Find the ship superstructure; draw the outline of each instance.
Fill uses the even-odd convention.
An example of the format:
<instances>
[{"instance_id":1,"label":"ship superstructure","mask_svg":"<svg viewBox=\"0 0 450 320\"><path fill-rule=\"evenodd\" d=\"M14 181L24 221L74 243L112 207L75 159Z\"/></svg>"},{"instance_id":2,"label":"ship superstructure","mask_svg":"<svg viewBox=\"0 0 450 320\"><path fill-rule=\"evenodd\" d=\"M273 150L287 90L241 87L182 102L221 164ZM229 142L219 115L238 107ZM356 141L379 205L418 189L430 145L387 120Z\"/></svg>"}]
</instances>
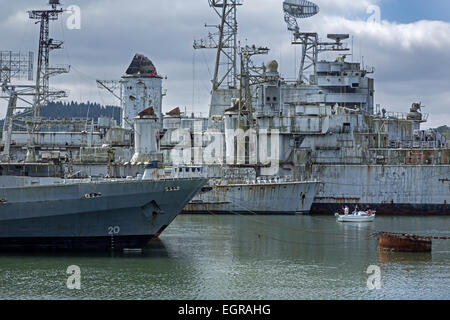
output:
<instances>
[{"instance_id":1,"label":"ship superstructure","mask_svg":"<svg viewBox=\"0 0 450 320\"><path fill-rule=\"evenodd\" d=\"M208 180L204 176L201 168L182 167L165 168L159 164L159 142L162 119L161 106L162 93L161 81L151 61L137 54L123 78L124 91L129 100L122 112L123 127L119 127L109 119L101 117L97 123L83 119L49 119L41 116L40 109L53 100L64 96L65 92L49 89L49 77L69 70L65 68L50 66L50 51L61 48L62 43L51 38L49 28L50 21L55 21L63 11L58 0L49 0L50 9L29 11L30 19L37 19L40 26L40 36L36 83L32 85L17 85L10 82L27 74L28 80L32 80L33 59L31 54L1 52L0 59L2 90L9 102L3 133L3 150L0 167L0 250L41 249L85 250L106 250L143 249L151 239L160 235ZM132 161L133 165L128 166L125 162L113 168L116 156ZM63 127L67 130L54 130ZM133 94L140 98L133 99Z\"/></svg>"},{"instance_id":2,"label":"ship superstructure","mask_svg":"<svg viewBox=\"0 0 450 320\"><path fill-rule=\"evenodd\" d=\"M407 113L389 112L375 104L374 80L371 76L375 68L367 68L358 62L348 61L349 50L346 42L351 35L335 33L327 35L328 40L322 41L317 33L300 31L297 19L309 17L319 12L318 6L308 1L300 0L288 0L283 3L285 19L293 36L292 45L302 45L302 53L298 78L292 81L286 80L278 71L278 62L269 61L259 73L245 68L249 55L241 55L240 90L231 101L230 107L211 119L223 118L225 137L228 129L241 128L248 132L254 130L256 143L234 142L234 149L238 159L234 164L248 164L249 154L253 154L252 145L258 146L255 152L259 153L261 133L271 132L278 133L277 137L279 168L274 174L270 167L271 174L281 176L289 175L292 179L321 181L320 187L313 204L311 213L328 213L340 209L345 204L374 207L379 214L449 214L450 188L450 149L445 137L434 130L422 130L421 125L428 120L421 103L413 103ZM256 163L257 175L267 175L269 169L261 163ZM327 60L320 59L323 52L336 55L334 59ZM211 110L221 109L212 101ZM210 121L214 130L221 130L214 122Z\"/></svg>"},{"instance_id":3,"label":"ship superstructure","mask_svg":"<svg viewBox=\"0 0 450 320\"><path fill-rule=\"evenodd\" d=\"M312 213L328 213L346 204L369 205L377 209L378 214L415 213L448 214L450 197L450 154L448 142L435 130L422 130L421 125L429 119L420 103L413 103L408 113L389 112L375 103L374 69L349 59L348 34L330 33L323 42L316 32L302 32L296 19L307 18L318 13L320 8L306 0L288 0L283 3L285 19L293 36L292 44L303 47L297 79L287 80L279 73L277 61L273 60L261 66L255 65L253 57L269 54L269 48L260 46L241 46L237 40L237 10L242 1L209 1L210 6L217 12L221 22L217 33L210 34L206 40L194 42L195 49L212 48L216 50L216 71L214 75L209 118L184 115L178 107L163 115L162 110L163 97L162 80L151 60L141 54L136 54L121 80L98 82L99 86L108 90L121 102L123 122L119 125L109 118L100 118L98 123L84 119L40 119L48 127L65 125L65 131L44 131L10 130L10 143L4 138L4 146L10 148L8 160L0 163L0 175L12 175L75 177L103 176L118 177L135 176L143 171L146 164L152 161L162 161L168 166L188 165L203 166L210 177L215 178L212 184L194 199L186 211L195 212L208 205L226 207L227 196L250 213L251 207L233 193L241 187L269 190L274 183L286 182L311 183L306 199L313 198ZM300 205L306 191L293 191L291 200ZM324 52L335 57L326 61L321 57ZM254 199L255 203L265 195L261 192ZM9 101L12 106L16 100L13 93ZM269 210L268 206L257 206L252 209L263 209ZM30 163L30 151L36 160ZM35 140L29 139L31 131Z\"/></svg>"}]
</instances>

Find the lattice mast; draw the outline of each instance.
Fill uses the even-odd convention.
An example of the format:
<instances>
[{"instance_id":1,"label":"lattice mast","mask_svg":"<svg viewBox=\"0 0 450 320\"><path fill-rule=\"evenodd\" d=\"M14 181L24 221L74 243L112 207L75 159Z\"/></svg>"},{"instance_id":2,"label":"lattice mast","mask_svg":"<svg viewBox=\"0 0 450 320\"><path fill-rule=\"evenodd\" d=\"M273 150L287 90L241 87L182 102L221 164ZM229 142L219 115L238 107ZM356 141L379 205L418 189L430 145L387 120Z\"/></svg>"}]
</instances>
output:
<instances>
[{"instance_id":1,"label":"lattice mast","mask_svg":"<svg viewBox=\"0 0 450 320\"><path fill-rule=\"evenodd\" d=\"M213 33L209 33L207 39L198 40L194 41L194 49L217 49L214 74L212 81L212 91L214 92L221 87L225 87L232 89L236 88L237 82L237 63L238 49L237 36L238 32L237 13L237 7L242 5L243 0L208 0L210 6L220 18L220 25L205 25L205 27L214 27L219 30Z\"/></svg>"},{"instance_id":2,"label":"lattice mast","mask_svg":"<svg viewBox=\"0 0 450 320\"><path fill-rule=\"evenodd\" d=\"M251 87L259 84L264 83L265 66L256 66L252 59L254 56L261 55L266 55L269 53L269 49L265 47L256 47L255 45L251 46L246 45L245 47L241 47L239 51L240 60L241 62L239 80L240 80L239 103L239 118L240 120L244 119L246 123L248 123L250 127L254 127L253 111L254 93Z\"/></svg>"},{"instance_id":3,"label":"lattice mast","mask_svg":"<svg viewBox=\"0 0 450 320\"><path fill-rule=\"evenodd\" d=\"M50 51L62 48L63 42L58 40L52 39L49 35L50 21L56 21L64 11L60 6L59 0L50 0L49 3L52 9L44 10L37 10L29 11L29 18L37 21L40 25L39 47L38 54L36 85L36 92L35 103L33 113L33 117L39 117L41 108L46 105L52 100L65 97L66 93L63 91L51 91L49 87L49 78L52 76L68 72L69 68L65 66L51 67L49 62L50 58Z\"/></svg>"},{"instance_id":4,"label":"lattice mast","mask_svg":"<svg viewBox=\"0 0 450 320\"><path fill-rule=\"evenodd\" d=\"M20 52L4 51L0 51L0 84L9 84L12 79L26 79L29 81L33 80L33 52L26 54Z\"/></svg>"},{"instance_id":5,"label":"lattice mast","mask_svg":"<svg viewBox=\"0 0 450 320\"><path fill-rule=\"evenodd\" d=\"M0 51L0 75L1 93L0 98L7 100L8 104L4 122L2 140L4 148L2 153L0 156L0 160L6 162L10 160L10 154L11 136L15 118L14 114L18 109L27 110L30 110L34 104L32 100L35 95L35 86L25 85L17 85L11 84L12 80L24 80L33 81L33 52L25 54L19 52L5 51ZM19 101L27 105L18 107L17 103Z\"/></svg>"},{"instance_id":6,"label":"lattice mast","mask_svg":"<svg viewBox=\"0 0 450 320\"><path fill-rule=\"evenodd\" d=\"M306 0L285 0L283 3L283 9L285 16L285 21L288 26L288 30L293 33L293 37L292 44L298 45L302 45L302 53L297 82L315 84L315 77L308 79L306 75L309 69L313 69L314 76L316 75L318 58L319 52L332 51L348 51L348 50L341 41L350 37L346 34L332 34L328 35L329 39L334 40L334 42L321 42L317 33L311 32L300 32L300 28L296 19L305 19L313 16L319 13L319 7L315 4Z\"/></svg>"},{"instance_id":7,"label":"lattice mast","mask_svg":"<svg viewBox=\"0 0 450 320\"><path fill-rule=\"evenodd\" d=\"M292 44L297 44L302 45L302 53L298 78L297 81L302 84L305 80L305 72L313 66L315 74L315 66L317 61L318 53L317 49L318 37L317 33L307 33L301 32L298 24L297 19L305 19L316 15L319 11L319 7L315 4L306 0L287 0L283 2L283 9L285 16L285 21L288 26L288 30L293 33L293 39Z\"/></svg>"}]
</instances>

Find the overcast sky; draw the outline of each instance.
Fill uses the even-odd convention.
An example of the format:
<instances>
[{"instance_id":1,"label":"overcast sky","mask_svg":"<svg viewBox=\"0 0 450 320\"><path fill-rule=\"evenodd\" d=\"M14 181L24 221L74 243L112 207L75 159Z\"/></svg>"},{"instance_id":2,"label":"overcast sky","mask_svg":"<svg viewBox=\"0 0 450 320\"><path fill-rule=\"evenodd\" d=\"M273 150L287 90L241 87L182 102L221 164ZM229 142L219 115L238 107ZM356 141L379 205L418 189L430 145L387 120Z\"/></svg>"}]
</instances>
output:
<instances>
[{"instance_id":1,"label":"overcast sky","mask_svg":"<svg viewBox=\"0 0 450 320\"><path fill-rule=\"evenodd\" d=\"M51 83L52 87L67 88L70 92L69 100L84 101L93 101L103 104L117 104L116 100L106 92L97 88L95 79L120 79L136 53L142 53L153 61L159 73L168 78L163 82L167 92L164 102L164 112L178 106L190 112L207 114L214 60L213 51L194 51L192 47L193 40L204 37L208 31L203 24L218 24L217 17L206 0L63 0L63 6L78 5L81 9L81 30L69 30L65 24L70 14L64 14L61 20L52 24L51 33L53 38L65 41L64 49L52 54L52 64L68 64L73 67L70 74L53 78ZM316 31L324 39L327 33L349 33L353 35L354 60L363 57L366 65L375 67L376 103L391 111L408 112L411 102L422 101L426 106L425 112L430 114L428 126L450 125L450 1L438 0L314 0L321 8L320 15L300 21L301 30L309 32ZM295 78L300 48L291 46L289 33L283 18L282 0L245 0L238 12L240 40L245 43L272 48L265 61L276 59L285 78ZM27 51L37 52L38 26L28 19L27 10L45 7L47 0L22 0L12 1L0 0L0 50ZM380 9L381 23L366 22L372 15L367 9L376 4ZM1 101L0 115L4 116L6 105Z\"/></svg>"}]
</instances>

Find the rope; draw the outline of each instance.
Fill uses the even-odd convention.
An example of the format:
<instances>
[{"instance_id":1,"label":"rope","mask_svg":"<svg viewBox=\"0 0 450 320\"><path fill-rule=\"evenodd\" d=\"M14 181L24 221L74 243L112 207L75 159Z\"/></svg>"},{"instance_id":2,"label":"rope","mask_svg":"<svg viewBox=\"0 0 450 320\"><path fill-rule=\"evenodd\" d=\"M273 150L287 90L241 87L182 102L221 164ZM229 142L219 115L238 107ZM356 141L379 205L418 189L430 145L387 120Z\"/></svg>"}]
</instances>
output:
<instances>
[{"instance_id":1,"label":"rope","mask_svg":"<svg viewBox=\"0 0 450 320\"><path fill-rule=\"evenodd\" d=\"M325 232L315 231L293 227L293 226L281 223L268 223L260 221L257 219L253 219L249 216L240 214L232 210L228 211L237 216L244 216L248 219L260 224L273 226L274 225L287 229L296 231L306 233L317 235L325 235L339 237L347 239L360 241L362 239L359 237L353 237L340 233ZM230 200L233 204L247 211L254 216L258 216L255 212L241 205L234 202L234 201ZM315 243L304 243L289 241L288 242L300 244L319 245L331 245L335 246L336 243L325 244L323 243L319 244ZM280 241L285 241L272 237L264 236L270 239ZM367 236L365 240L371 240L371 236ZM212 215L216 215L210 211L208 210L206 211ZM258 233L257 234L260 238L262 235Z\"/></svg>"},{"instance_id":2,"label":"rope","mask_svg":"<svg viewBox=\"0 0 450 320\"><path fill-rule=\"evenodd\" d=\"M439 240L449 240L450 236L423 236L413 235L405 233L392 233L381 231L376 231L366 235L365 240L371 240L377 238L382 235L389 235L406 236L417 240L421 239L432 240L432 239ZM338 233L326 232L303 229L295 227L281 223L276 223L274 224L278 226L283 228L301 232L306 233L318 235L325 235L337 237L341 237L352 240L356 240L360 241L362 238L352 237L344 234ZM309 243L286 240L279 239L272 236L264 235L259 234L261 233L255 233L259 238L264 237L276 241L297 244L319 246L336 246L339 244L333 243ZM257 216L257 213L233 201L234 197L230 196L228 197L231 198L230 202L236 206L240 207L254 216ZM268 223L260 221L257 219L253 219L249 216L245 215L246 218L260 224L273 226L274 223ZM245 216L234 211L230 210L229 212L237 216ZM218 216L209 210L206 211L213 216ZM356 226L349 225L349 227L356 229ZM326 220L319 217L314 217L324 221ZM328 218L326 221L328 222Z\"/></svg>"},{"instance_id":3,"label":"rope","mask_svg":"<svg viewBox=\"0 0 450 320\"><path fill-rule=\"evenodd\" d=\"M424 240L428 241L435 240L450 240L450 236L429 236L417 235L405 233L400 233L382 232L378 232L373 234L373 236L386 236L400 238L407 238L413 240L419 240L417 241Z\"/></svg>"},{"instance_id":4,"label":"rope","mask_svg":"<svg viewBox=\"0 0 450 320\"><path fill-rule=\"evenodd\" d=\"M249 231L256 235L260 238L265 238L279 242L286 243L303 245L316 246L338 246L338 244L336 243L312 243L295 241L289 240L285 240L259 233L254 231ZM233 211L229 212L235 214L233 215L249 218L249 216L245 216ZM208 210L207 211L208 213L213 216L219 216ZM255 221L261 224L269 224L259 221ZM271 226L274 224L270 224Z\"/></svg>"}]
</instances>

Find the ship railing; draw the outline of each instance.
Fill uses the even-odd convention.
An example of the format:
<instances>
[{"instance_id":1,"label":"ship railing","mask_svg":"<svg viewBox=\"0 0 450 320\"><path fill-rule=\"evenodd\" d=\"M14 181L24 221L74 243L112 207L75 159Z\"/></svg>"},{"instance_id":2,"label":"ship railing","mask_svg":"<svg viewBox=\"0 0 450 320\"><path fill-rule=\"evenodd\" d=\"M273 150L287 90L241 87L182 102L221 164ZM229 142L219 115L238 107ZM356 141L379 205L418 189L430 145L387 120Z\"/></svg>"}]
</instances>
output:
<instances>
[{"instance_id":1,"label":"ship railing","mask_svg":"<svg viewBox=\"0 0 450 320\"><path fill-rule=\"evenodd\" d=\"M294 181L291 176L270 176L272 177L266 176L268 177L258 177L255 179L225 179L210 179L210 183L217 185L226 186L231 184L248 185L271 185L287 183L292 182Z\"/></svg>"},{"instance_id":2,"label":"ship railing","mask_svg":"<svg viewBox=\"0 0 450 320\"><path fill-rule=\"evenodd\" d=\"M198 166L175 166L171 168L170 167L167 173L170 178L178 179L181 178L190 178L194 179L203 178L209 178L207 170L206 171L204 167Z\"/></svg>"},{"instance_id":3,"label":"ship railing","mask_svg":"<svg viewBox=\"0 0 450 320\"><path fill-rule=\"evenodd\" d=\"M422 144L421 148L427 148L431 149L439 147L438 146L438 141L422 141L421 144Z\"/></svg>"},{"instance_id":4,"label":"ship railing","mask_svg":"<svg viewBox=\"0 0 450 320\"><path fill-rule=\"evenodd\" d=\"M388 147L390 148L394 148L417 149L431 149L439 147L437 141L414 141L410 140L404 141L400 141L391 140L389 143Z\"/></svg>"},{"instance_id":5,"label":"ship railing","mask_svg":"<svg viewBox=\"0 0 450 320\"><path fill-rule=\"evenodd\" d=\"M399 120L408 120L408 113L400 112L386 112L384 119L390 120L388 119ZM427 122L429 117L429 114L427 113L422 113L422 118L421 122Z\"/></svg>"},{"instance_id":6,"label":"ship railing","mask_svg":"<svg viewBox=\"0 0 450 320\"><path fill-rule=\"evenodd\" d=\"M387 112L386 114L386 118L391 119L403 120L407 120L407 113L397 112Z\"/></svg>"}]
</instances>

